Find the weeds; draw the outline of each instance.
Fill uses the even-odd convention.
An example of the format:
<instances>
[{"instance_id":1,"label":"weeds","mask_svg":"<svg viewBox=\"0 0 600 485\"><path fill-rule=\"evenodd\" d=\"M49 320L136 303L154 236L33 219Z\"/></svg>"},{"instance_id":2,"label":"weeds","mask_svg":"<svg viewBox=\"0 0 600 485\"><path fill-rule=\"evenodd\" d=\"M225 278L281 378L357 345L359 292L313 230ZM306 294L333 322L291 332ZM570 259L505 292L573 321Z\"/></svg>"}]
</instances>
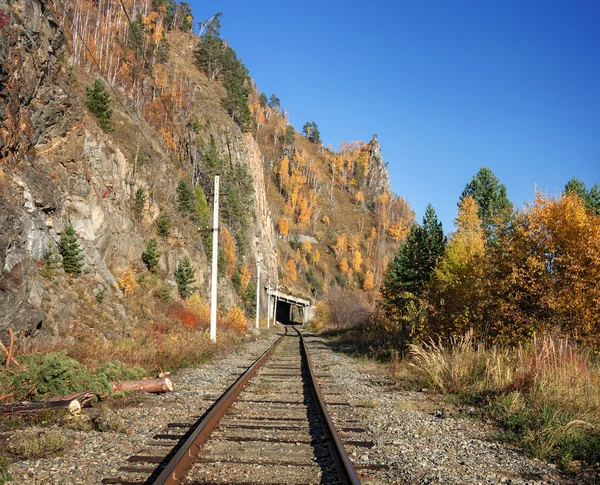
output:
<instances>
[{"instance_id":1,"label":"weeds","mask_svg":"<svg viewBox=\"0 0 600 485\"><path fill-rule=\"evenodd\" d=\"M9 453L22 459L27 459L40 458L59 454L64 451L68 443L68 439L62 435L60 431L54 429L50 429L34 433L36 434L27 433L16 435L12 441L8 449Z\"/></svg>"},{"instance_id":2,"label":"weeds","mask_svg":"<svg viewBox=\"0 0 600 485\"><path fill-rule=\"evenodd\" d=\"M463 403L482 404L484 413L494 418L505 430L505 436L522 444L527 451L539 458L554 460L564 466L575 460L591 465L600 462L600 368L588 353L567 339L548 336L534 339L530 344L508 349L476 345L470 332L463 337L452 340L448 345L432 341L427 344L410 346L410 363L424 386L458 396Z\"/></svg>"},{"instance_id":3,"label":"weeds","mask_svg":"<svg viewBox=\"0 0 600 485\"><path fill-rule=\"evenodd\" d=\"M0 485L4 485L5 483L9 482L13 479L9 472L9 468L10 462L6 457L0 457Z\"/></svg>"}]
</instances>

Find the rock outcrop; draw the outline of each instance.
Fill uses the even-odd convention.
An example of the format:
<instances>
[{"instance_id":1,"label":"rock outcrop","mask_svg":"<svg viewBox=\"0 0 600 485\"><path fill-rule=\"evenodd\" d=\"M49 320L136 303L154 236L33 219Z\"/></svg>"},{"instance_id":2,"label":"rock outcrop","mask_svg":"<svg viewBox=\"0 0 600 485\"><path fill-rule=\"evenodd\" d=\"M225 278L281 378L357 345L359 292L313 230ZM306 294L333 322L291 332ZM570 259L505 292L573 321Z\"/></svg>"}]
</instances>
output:
<instances>
[{"instance_id":1,"label":"rock outcrop","mask_svg":"<svg viewBox=\"0 0 600 485\"><path fill-rule=\"evenodd\" d=\"M174 191L181 167L174 167L157 134L141 120L141 126L152 145L143 147L150 161L144 170L134 167L130 150L119 137L102 132L84 108L69 74L65 36L50 11L47 0L14 0L7 4L0 1L0 8L9 18L0 39L0 338L9 326L22 335L37 332L68 335L75 317L83 325L106 334L127 333L136 317L127 313L117 282L120 272L130 265L140 265L140 257L149 238L156 237L153 222L162 207L173 208ZM247 208L251 224L251 260L261 255L270 273L276 277L275 239L265 194L260 151L252 136L241 132L232 122L230 126L216 127L228 148L232 163L246 164L254 182L255 198L253 206ZM196 266L196 283L202 294L207 295L210 269L196 230L176 228L168 240L162 242L170 250L164 251L159 264L164 274L171 274L184 255L189 255ZM52 269L57 277L49 277L43 260L49 249L55 250L67 222L74 226L84 257L83 275L77 280L70 279L59 269ZM133 209L132 198L140 186L150 194L144 221L139 221ZM97 316L87 308L99 290L106 291L112 297ZM228 304L235 301L229 282L219 284Z\"/></svg>"}]
</instances>

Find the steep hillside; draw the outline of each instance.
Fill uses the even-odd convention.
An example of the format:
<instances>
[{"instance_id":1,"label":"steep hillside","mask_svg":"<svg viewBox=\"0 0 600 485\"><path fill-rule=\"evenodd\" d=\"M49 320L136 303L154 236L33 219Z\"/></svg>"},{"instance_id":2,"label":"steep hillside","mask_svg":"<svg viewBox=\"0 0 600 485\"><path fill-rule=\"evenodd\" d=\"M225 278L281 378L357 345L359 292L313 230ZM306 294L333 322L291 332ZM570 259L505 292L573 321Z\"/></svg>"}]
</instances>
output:
<instances>
[{"instance_id":1,"label":"steep hillside","mask_svg":"<svg viewBox=\"0 0 600 485\"><path fill-rule=\"evenodd\" d=\"M104 132L86 106L86 87L110 69L95 48L86 51L81 42L92 45L94 14L106 21L112 13L98 12L92 2L80 2L63 11L43 0L23 0L0 6L10 19L0 40L2 126L0 130L0 187L2 191L0 218L0 329L11 327L23 335L38 332L54 335L75 334L74 325L82 331L112 335L128 333L133 326L169 321L170 311L157 296L175 285L173 272L186 255L193 262L197 289L205 301L209 292L207 255L196 216L179 208L178 183L182 180L199 185L211 201L212 178L204 177L207 153L211 153L229 198L222 202L222 222L234 240L234 254L222 254L223 266L253 267L259 254L269 269L276 274L274 236L266 202L259 150L251 134L245 133L231 120L220 103L223 88L193 67L193 47L197 39L191 34L173 31L174 54L154 66L153 75L141 64L135 76L113 76L111 131ZM57 253L66 225L72 224L83 256L82 274L76 278L64 274ZM219 289L223 309L243 304L225 271ZM141 256L151 238L157 238L160 255L158 272L147 272ZM119 39L128 35L126 27L106 41L113 49L110 55L131 52ZM161 214L170 214L171 226L169 236L159 237L155 220ZM153 83L167 72L162 99ZM79 9L87 8L87 35L82 33L83 26Z\"/></svg>"},{"instance_id":2,"label":"steep hillside","mask_svg":"<svg viewBox=\"0 0 600 485\"><path fill-rule=\"evenodd\" d=\"M134 328L167 328L176 320L194 328L207 324L202 316L209 294L212 204L214 174L222 177L219 300L223 313L238 305L250 318L254 311L256 261L261 259L266 281L317 301L332 284L373 291L379 284L392 251L415 218L406 201L390 193L389 179L376 136L369 142L344 143L337 152L322 146L310 124L302 136L292 128L276 102L269 103L253 84L246 69L226 42L219 38L217 16L201 39L190 31L191 17L185 4L143 1L125 8L117 2L14 0L0 4L5 24L0 42L0 151L2 158L0 169L0 331L10 327L22 335L117 337L130 334ZM200 308L193 320L178 317L185 306L179 297L198 292ZM176 274L186 257L190 257L194 281L182 285ZM71 256L64 251L70 236L73 247ZM64 271L71 257L76 271ZM146 254L153 243L158 256Z\"/></svg>"}]
</instances>

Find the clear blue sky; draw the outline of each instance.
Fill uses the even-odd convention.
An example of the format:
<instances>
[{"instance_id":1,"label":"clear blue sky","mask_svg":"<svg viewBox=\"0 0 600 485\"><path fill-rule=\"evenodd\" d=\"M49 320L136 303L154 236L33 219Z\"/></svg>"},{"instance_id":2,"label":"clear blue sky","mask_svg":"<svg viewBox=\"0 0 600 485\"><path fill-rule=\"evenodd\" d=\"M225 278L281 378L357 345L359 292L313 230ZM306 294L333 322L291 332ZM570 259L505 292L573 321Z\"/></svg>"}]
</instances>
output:
<instances>
[{"instance_id":1,"label":"clear blue sky","mask_svg":"<svg viewBox=\"0 0 600 485\"><path fill-rule=\"evenodd\" d=\"M535 186L556 195L573 175L591 186L600 179L600 2L596 0L394 1L351 2L219 1L191 1L196 22L222 10L222 34L245 63L261 91L278 96L298 131L307 120L317 122L324 142L337 149L341 141L367 140L377 133L390 174L393 192L407 199L421 220L427 203L431 201L447 232L451 230L459 195L480 166L489 166L507 187L509 198L518 205L532 199Z\"/></svg>"}]
</instances>

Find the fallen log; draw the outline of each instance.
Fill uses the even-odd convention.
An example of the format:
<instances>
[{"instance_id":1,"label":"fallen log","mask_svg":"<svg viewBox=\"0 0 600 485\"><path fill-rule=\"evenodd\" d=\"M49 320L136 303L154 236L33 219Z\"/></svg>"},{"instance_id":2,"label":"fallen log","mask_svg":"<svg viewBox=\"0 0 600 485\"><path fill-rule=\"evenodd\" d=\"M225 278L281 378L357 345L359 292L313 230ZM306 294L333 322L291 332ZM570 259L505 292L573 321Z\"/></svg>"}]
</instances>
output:
<instances>
[{"instance_id":1,"label":"fallen log","mask_svg":"<svg viewBox=\"0 0 600 485\"><path fill-rule=\"evenodd\" d=\"M120 381L110 382L111 387L113 392L122 391L132 391L154 393L161 393L173 391L173 386L171 380L168 378L158 378L156 379L151 379L127 381Z\"/></svg>"},{"instance_id":2,"label":"fallen log","mask_svg":"<svg viewBox=\"0 0 600 485\"><path fill-rule=\"evenodd\" d=\"M0 405L0 414L13 414L22 415L39 413L46 410L51 410L66 409L72 412L77 412L83 407L90 406L96 395L90 391L82 391L63 396L57 396L44 401L36 402L10 403Z\"/></svg>"}]
</instances>

